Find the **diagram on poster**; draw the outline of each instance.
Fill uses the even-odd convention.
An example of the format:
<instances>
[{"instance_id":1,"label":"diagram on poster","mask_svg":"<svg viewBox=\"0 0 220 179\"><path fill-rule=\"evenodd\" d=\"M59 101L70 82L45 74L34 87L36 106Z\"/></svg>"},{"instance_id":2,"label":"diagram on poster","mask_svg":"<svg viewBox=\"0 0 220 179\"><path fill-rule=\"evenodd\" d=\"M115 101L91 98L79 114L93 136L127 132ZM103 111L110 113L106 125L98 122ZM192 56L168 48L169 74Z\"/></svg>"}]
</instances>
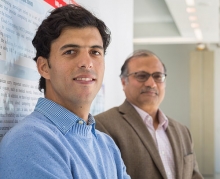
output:
<instances>
[{"instance_id":1,"label":"diagram on poster","mask_svg":"<svg viewBox=\"0 0 220 179\"><path fill-rule=\"evenodd\" d=\"M0 0L0 74L0 140L8 130L21 120L32 111L39 97L44 95L38 91L38 81L40 77L37 71L35 62L32 60L35 54L34 49L31 42L38 26L39 25L49 9L53 8L42 1L20 0L13 0L9 1L5 0Z\"/></svg>"}]
</instances>

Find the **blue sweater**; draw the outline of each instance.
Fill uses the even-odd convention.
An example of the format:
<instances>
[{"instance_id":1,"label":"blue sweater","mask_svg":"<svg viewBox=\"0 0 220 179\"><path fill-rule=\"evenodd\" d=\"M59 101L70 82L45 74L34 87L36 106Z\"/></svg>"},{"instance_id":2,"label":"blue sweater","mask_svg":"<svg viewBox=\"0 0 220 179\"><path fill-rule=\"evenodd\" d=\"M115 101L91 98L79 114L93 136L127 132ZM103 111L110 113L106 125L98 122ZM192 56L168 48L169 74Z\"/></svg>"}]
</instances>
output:
<instances>
[{"instance_id":1,"label":"blue sweater","mask_svg":"<svg viewBox=\"0 0 220 179\"><path fill-rule=\"evenodd\" d=\"M33 113L32 113L9 131L7 133L2 140L0 146L0 178L3 179L81 179L130 179L126 172L125 166L121 158L120 152L116 145L110 137L105 134L100 132L95 129L95 122L93 117L89 114L89 126L80 118L63 107L45 98L40 98Z\"/></svg>"}]
</instances>

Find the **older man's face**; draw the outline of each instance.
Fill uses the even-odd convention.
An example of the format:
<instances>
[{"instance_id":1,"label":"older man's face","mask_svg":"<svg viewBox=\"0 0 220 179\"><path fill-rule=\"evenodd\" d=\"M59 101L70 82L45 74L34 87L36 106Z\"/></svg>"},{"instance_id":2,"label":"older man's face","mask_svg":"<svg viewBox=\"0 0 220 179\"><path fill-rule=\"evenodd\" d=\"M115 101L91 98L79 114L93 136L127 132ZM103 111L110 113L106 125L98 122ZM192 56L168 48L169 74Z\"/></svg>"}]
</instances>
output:
<instances>
[{"instance_id":1,"label":"older man's face","mask_svg":"<svg viewBox=\"0 0 220 179\"><path fill-rule=\"evenodd\" d=\"M138 107L144 110L149 109L157 111L159 107L160 104L164 98L165 92L165 82L159 83L154 81L154 79L150 75L149 79L144 82L141 82L136 79L134 75L131 75L126 78L122 79L123 89L125 93L127 100ZM129 74L135 72L144 71L150 74L157 72L164 73L164 68L162 64L158 58L154 56L149 56L147 57L137 57L133 59L128 63L128 72Z\"/></svg>"}]
</instances>

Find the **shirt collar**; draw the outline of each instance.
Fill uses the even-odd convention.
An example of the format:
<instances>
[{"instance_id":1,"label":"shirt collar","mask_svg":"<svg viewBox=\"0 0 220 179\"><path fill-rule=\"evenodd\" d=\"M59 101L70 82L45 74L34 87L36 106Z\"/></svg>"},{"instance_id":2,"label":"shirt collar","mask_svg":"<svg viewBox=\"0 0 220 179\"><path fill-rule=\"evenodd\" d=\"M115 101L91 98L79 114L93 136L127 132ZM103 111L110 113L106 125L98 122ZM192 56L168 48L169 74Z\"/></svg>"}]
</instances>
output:
<instances>
[{"instance_id":1,"label":"shirt collar","mask_svg":"<svg viewBox=\"0 0 220 179\"><path fill-rule=\"evenodd\" d=\"M165 130L167 129L169 121L168 120L168 119L164 113L159 109L158 110L158 115L159 125L161 125L164 129ZM135 109L138 113L144 122L147 118L148 119L151 120L152 126L153 124L152 117L146 112L138 107L132 104L131 104Z\"/></svg>"},{"instance_id":2,"label":"shirt collar","mask_svg":"<svg viewBox=\"0 0 220 179\"><path fill-rule=\"evenodd\" d=\"M64 134L65 134L77 123L82 124L89 127L90 126L91 127L92 125L92 131L95 136L96 136L95 131L95 121L92 115L90 114L89 113L88 120L88 126L84 120L73 113L62 106L46 98L39 98L35 108L35 111L37 111L41 113L45 116L56 125L57 128Z\"/></svg>"}]
</instances>

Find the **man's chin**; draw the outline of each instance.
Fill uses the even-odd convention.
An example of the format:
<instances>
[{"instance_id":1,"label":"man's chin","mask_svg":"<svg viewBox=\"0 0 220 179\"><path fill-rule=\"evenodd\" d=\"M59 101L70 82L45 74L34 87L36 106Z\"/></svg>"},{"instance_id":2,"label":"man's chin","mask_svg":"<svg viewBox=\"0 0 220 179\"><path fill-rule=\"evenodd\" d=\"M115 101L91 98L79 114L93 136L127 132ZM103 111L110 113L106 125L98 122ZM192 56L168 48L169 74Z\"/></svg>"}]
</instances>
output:
<instances>
[{"instance_id":1,"label":"man's chin","mask_svg":"<svg viewBox=\"0 0 220 179\"><path fill-rule=\"evenodd\" d=\"M154 97L150 96L151 97L143 98L142 97L142 102L146 105L155 105L159 102L158 101L155 97L154 95Z\"/></svg>"}]
</instances>

